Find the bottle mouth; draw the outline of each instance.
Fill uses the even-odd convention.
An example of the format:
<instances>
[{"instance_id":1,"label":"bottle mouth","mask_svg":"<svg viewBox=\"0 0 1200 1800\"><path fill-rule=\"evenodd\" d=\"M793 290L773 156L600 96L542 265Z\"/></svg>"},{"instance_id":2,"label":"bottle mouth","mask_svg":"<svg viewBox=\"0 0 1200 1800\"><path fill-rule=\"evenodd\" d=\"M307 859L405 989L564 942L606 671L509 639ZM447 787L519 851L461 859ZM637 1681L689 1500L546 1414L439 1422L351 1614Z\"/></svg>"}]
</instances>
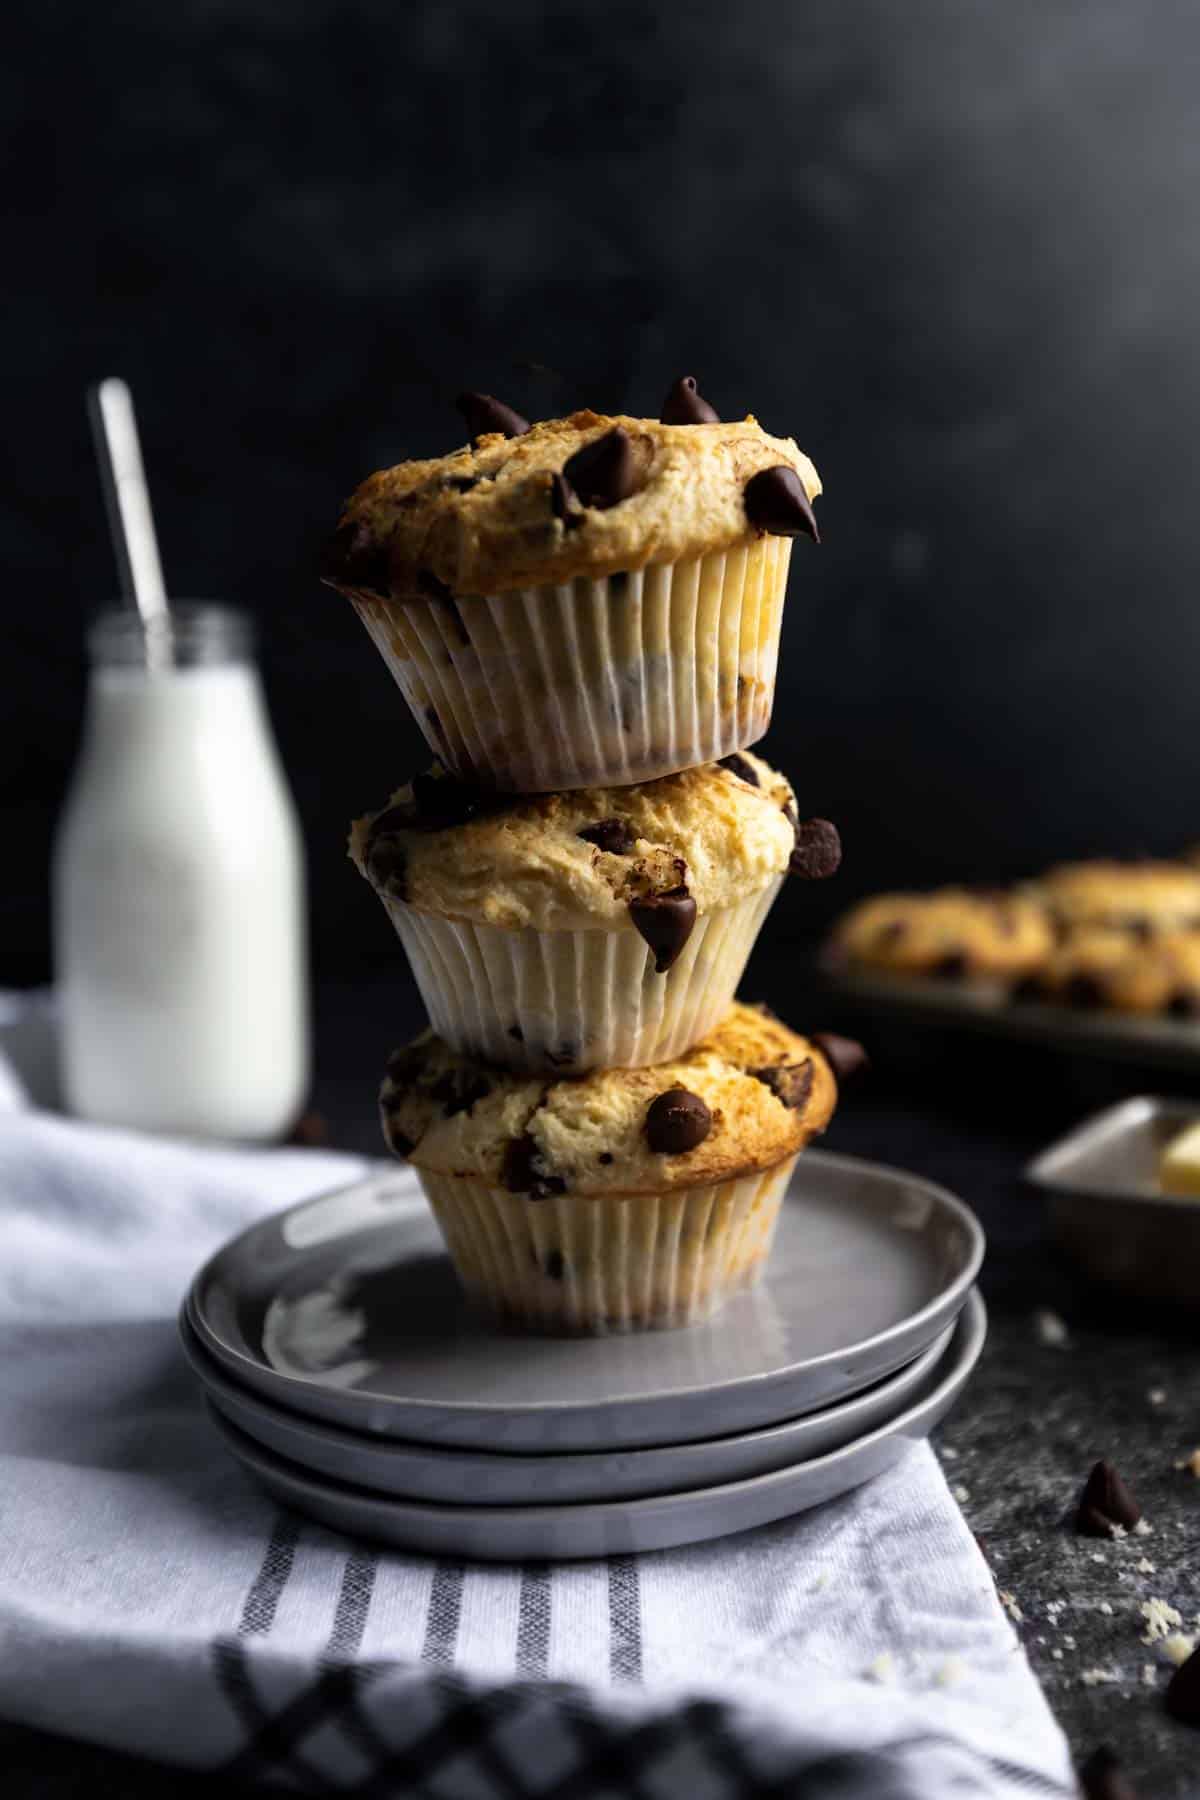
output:
<instances>
[{"instance_id":1,"label":"bottle mouth","mask_svg":"<svg viewBox=\"0 0 1200 1800\"><path fill-rule=\"evenodd\" d=\"M245 661L252 655L254 646L253 622L248 614L220 603L190 601L173 603L166 614L146 622L132 605L103 611L92 623L87 634L87 648L93 664L104 667L153 669L210 666Z\"/></svg>"}]
</instances>

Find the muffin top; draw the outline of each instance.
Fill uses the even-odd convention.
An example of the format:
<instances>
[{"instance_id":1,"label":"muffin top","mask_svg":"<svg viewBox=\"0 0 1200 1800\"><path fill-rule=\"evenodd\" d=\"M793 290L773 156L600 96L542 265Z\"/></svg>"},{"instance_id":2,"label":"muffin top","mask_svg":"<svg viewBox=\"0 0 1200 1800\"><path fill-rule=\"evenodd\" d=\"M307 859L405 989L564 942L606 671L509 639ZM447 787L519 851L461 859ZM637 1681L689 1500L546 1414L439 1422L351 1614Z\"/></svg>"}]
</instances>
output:
<instances>
[{"instance_id":1,"label":"muffin top","mask_svg":"<svg viewBox=\"0 0 1200 1800\"><path fill-rule=\"evenodd\" d=\"M835 928L834 948L854 963L892 971L952 978L974 975L1019 976L1039 965L1052 948L1053 936L1045 910L1035 900L1019 895L948 888L926 893L879 894L861 902Z\"/></svg>"},{"instance_id":2,"label":"muffin top","mask_svg":"<svg viewBox=\"0 0 1200 1800\"><path fill-rule=\"evenodd\" d=\"M435 768L394 793L386 809L355 821L348 846L354 862L385 901L402 902L420 911L513 929L639 928L630 908L673 906L700 914L731 905L794 866L797 874L833 873L837 835L821 821L799 822L791 786L758 756L742 753L636 786L515 796L484 793ZM828 855L818 868L805 863L823 832Z\"/></svg>"},{"instance_id":3,"label":"muffin top","mask_svg":"<svg viewBox=\"0 0 1200 1800\"><path fill-rule=\"evenodd\" d=\"M441 458L406 462L370 476L348 500L323 564L323 579L348 595L405 597L498 594L515 588L634 570L751 542L765 532L815 535L807 503L822 491L815 469L792 440L770 437L752 416L735 422L672 423L582 411L508 435L494 430ZM748 484L768 470L783 470L748 495Z\"/></svg>"},{"instance_id":4,"label":"muffin top","mask_svg":"<svg viewBox=\"0 0 1200 1800\"><path fill-rule=\"evenodd\" d=\"M1027 983L1024 992L1030 997L1043 997L1079 1007L1110 1008L1125 1012L1168 1015L1191 1020L1200 1015L1200 930L1167 930L1147 936L1111 926L1084 925L1068 932L1044 965Z\"/></svg>"},{"instance_id":5,"label":"muffin top","mask_svg":"<svg viewBox=\"0 0 1200 1800\"><path fill-rule=\"evenodd\" d=\"M476 1178L537 1200L560 1194L636 1194L706 1184L768 1167L795 1153L827 1124L836 1104L837 1084L830 1062L819 1045L791 1031L764 1009L736 1002L717 1029L675 1062L645 1068L605 1070L554 1082L522 1076L458 1055L430 1031L393 1055L379 1096L384 1133L393 1152L432 1172Z\"/></svg>"},{"instance_id":6,"label":"muffin top","mask_svg":"<svg viewBox=\"0 0 1200 1800\"><path fill-rule=\"evenodd\" d=\"M1121 862L1098 860L1056 867L1034 884L1059 922L1065 926L1104 924L1144 933L1162 929L1200 926L1200 869L1164 861Z\"/></svg>"}]
</instances>

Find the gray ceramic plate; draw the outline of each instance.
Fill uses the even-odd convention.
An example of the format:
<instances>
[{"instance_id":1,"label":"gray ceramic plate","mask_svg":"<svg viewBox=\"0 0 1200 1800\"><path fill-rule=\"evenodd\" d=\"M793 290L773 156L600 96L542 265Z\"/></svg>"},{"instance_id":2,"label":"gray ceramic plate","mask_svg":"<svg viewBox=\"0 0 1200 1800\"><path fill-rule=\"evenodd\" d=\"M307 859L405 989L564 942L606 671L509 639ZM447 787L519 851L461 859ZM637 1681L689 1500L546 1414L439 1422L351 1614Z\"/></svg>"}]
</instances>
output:
<instances>
[{"instance_id":1,"label":"gray ceramic plate","mask_svg":"<svg viewBox=\"0 0 1200 1800\"><path fill-rule=\"evenodd\" d=\"M228 1380L185 1322L181 1328L185 1352L215 1409L259 1444L316 1473L407 1499L451 1504L512 1505L566 1504L663 1494L746 1479L836 1449L900 1413L921 1390L948 1347L953 1327L948 1328L911 1364L861 1394L832 1407L755 1432L677 1445L560 1455L475 1452L382 1439L290 1414Z\"/></svg>"},{"instance_id":2,"label":"gray ceramic plate","mask_svg":"<svg viewBox=\"0 0 1200 1800\"><path fill-rule=\"evenodd\" d=\"M367 1181L262 1221L227 1245L200 1271L185 1303L185 1317L207 1352L241 1388L251 1387L276 1405L350 1429L421 1442L506 1452L595 1451L707 1439L750 1430L832 1405L886 1377L920 1354L957 1315L982 1259L983 1233L970 1211L947 1192L917 1177L854 1159L807 1151L796 1167L764 1279L756 1289L734 1297L712 1321L685 1329L600 1338L550 1339L510 1334L473 1312L462 1298L432 1218L403 1175Z\"/></svg>"},{"instance_id":3,"label":"gray ceramic plate","mask_svg":"<svg viewBox=\"0 0 1200 1800\"><path fill-rule=\"evenodd\" d=\"M1170 1140L1200 1118L1200 1103L1144 1096L1132 1098L1096 1114L1034 1160L1025 1171L1029 1180L1049 1193L1053 1226L1065 1248L1093 1278L1144 1299L1176 1301L1193 1306L1200 1279L1200 1201L1162 1193L1157 1174L1160 1154Z\"/></svg>"},{"instance_id":4,"label":"gray ceramic plate","mask_svg":"<svg viewBox=\"0 0 1200 1800\"><path fill-rule=\"evenodd\" d=\"M986 1315L980 1296L972 1292L961 1314L948 1352L927 1379L924 1391L901 1414L837 1450L748 1480L635 1500L582 1505L521 1507L438 1506L402 1501L313 1474L261 1447L213 1411L214 1421L246 1469L283 1503L336 1530L426 1554L509 1561L581 1558L656 1550L714 1538L760 1526L828 1501L884 1471L936 1425L957 1398L979 1357L986 1333Z\"/></svg>"}]
</instances>

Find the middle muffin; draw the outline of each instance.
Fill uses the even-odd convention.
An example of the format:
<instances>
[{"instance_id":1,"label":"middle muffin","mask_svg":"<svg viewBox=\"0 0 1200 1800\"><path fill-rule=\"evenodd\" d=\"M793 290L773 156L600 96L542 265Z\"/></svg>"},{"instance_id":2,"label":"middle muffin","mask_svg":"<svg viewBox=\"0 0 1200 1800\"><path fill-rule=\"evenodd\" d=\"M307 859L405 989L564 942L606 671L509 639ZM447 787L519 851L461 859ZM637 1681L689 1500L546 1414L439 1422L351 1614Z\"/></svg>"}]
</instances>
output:
<instances>
[{"instance_id":1,"label":"middle muffin","mask_svg":"<svg viewBox=\"0 0 1200 1800\"><path fill-rule=\"evenodd\" d=\"M354 823L349 852L383 902L403 943L436 1033L457 1051L520 1070L580 1073L594 1068L643 1066L677 1057L710 1031L727 1011L758 931L788 869L809 877L834 873L839 855L837 833L821 820L800 824L791 785L758 757L745 753L636 786L514 797L472 789L436 768L395 793L387 808Z\"/></svg>"}]
</instances>

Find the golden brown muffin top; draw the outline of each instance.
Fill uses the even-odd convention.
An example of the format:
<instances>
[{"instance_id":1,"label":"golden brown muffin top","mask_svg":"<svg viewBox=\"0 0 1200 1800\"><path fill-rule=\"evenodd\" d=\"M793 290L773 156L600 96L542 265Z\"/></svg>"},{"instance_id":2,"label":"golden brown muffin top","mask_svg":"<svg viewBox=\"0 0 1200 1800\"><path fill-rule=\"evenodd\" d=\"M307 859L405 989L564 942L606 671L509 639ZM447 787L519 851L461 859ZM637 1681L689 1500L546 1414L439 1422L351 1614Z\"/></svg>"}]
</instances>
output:
<instances>
[{"instance_id":1,"label":"golden brown muffin top","mask_svg":"<svg viewBox=\"0 0 1200 1800\"><path fill-rule=\"evenodd\" d=\"M1063 926L1106 925L1144 932L1200 926L1200 869L1181 863L1148 860L1136 862L1097 860L1058 866L1030 886L1032 891L1040 895Z\"/></svg>"},{"instance_id":2,"label":"golden brown muffin top","mask_svg":"<svg viewBox=\"0 0 1200 1800\"><path fill-rule=\"evenodd\" d=\"M849 961L862 966L913 974L931 974L950 978L975 975L1017 978L1040 965L1053 947L1053 933L1045 909L1033 899L1021 895L947 888L925 893L895 893L872 896L853 908L837 925L832 942Z\"/></svg>"},{"instance_id":3,"label":"golden brown muffin top","mask_svg":"<svg viewBox=\"0 0 1200 1800\"><path fill-rule=\"evenodd\" d=\"M595 1071L581 1078L553 1081L507 1072L458 1054L430 1031L393 1055L379 1096L384 1133L393 1152L432 1172L469 1177L536 1198L565 1193L584 1195L647 1194L716 1182L770 1167L800 1150L831 1118L837 1099L837 1081L825 1051L760 1008L736 1002L718 1027L684 1056L654 1067Z\"/></svg>"},{"instance_id":4,"label":"golden brown muffin top","mask_svg":"<svg viewBox=\"0 0 1200 1800\"><path fill-rule=\"evenodd\" d=\"M822 491L816 470L792 440L770 437L754 419L680 424L584 411L534 425L516 437L492 431L440 458L405 462L370 476L347 501L322 571L329 584L350 595L388 594L398 597L492 595L531 585L557 584L691 558L752 541L766 530L792 535L807 527L787 519L787 500L760 487L748 500L748 483L770 470L783 470L785 484L797 476L809 502Z\"/></svg>"}]
</instances>

